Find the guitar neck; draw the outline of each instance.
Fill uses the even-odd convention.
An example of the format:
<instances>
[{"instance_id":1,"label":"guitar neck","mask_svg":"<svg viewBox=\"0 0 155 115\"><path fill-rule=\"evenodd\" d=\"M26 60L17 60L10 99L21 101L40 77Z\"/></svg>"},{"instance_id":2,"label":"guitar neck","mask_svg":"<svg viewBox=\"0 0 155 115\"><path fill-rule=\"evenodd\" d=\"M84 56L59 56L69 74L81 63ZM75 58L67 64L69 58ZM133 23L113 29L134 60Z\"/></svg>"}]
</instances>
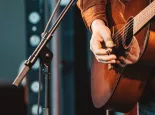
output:
<instances>
[{"instance_id":1,"label":"guitar neck","mask_svg":"<svg viewBox=\"0 0 155 115\"><path fill-rule=\"evenodd\" d=\"M155 15L155 1L152 2L152 3L147 6L147 7L134 17L133 32L134 36L148 21Z\"/></svg>"}]
</instances>

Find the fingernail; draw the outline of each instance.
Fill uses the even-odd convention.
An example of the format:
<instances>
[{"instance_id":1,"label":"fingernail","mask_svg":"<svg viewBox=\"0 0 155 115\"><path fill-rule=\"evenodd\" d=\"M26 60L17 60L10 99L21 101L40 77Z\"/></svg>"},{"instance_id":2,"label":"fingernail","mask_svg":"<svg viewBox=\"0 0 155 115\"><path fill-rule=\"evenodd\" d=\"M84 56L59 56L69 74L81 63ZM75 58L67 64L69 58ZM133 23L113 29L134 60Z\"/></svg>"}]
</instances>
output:
<instances>
[{"instance_id":1,"label":"fingernail","mask_svg":"<svg viewBox=\"0 0 155 115\"><path fill-rule=\"evenodd\" d=\"M106 47L111 47L109 48L116 46L112 40L106 42Z\"/></svg>"},{"instance_id":2,"label":"fingernail","mask_svg":"<svg viewBox=\"0 0 155 115\"><path fill-rule=\"evenodd\" d=\"M106 49L106 54L110 55L110 52L112 52L108 49Z\"/></svg>"}]
</instances>

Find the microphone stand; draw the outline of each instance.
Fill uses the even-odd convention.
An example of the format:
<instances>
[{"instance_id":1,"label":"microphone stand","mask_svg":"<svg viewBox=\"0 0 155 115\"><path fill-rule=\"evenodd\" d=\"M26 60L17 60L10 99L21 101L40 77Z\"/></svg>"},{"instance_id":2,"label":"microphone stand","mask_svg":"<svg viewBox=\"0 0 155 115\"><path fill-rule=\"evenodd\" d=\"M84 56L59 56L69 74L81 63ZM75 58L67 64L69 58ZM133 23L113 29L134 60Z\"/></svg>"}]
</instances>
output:
<instances>
[{"instance_id":1,"label":"microphone stand","mask_svg":"<svg viewBox=\"0 0 155 115\"><path fill-rule=\"evenodd\" d=\"M42 35L42 37L41 41L32 54L25 62L25 66L24 67L20 72L16 78L13 83L13 85L18 86L19 86L19 85L27 74L36 61L38 57L39 59L40 57L41 62L41 66L43 65L45 66L47 70L45 80L45 108L44 115L50 115L50 111L49 109L50 103L49 105L50 91L50 80L49 82L50 76L50 68L51 62L53 55L51 51L46 47L47 43L52 39L54 33L64 16L71 7L76 0L71 0L66 6L61 13L50 30L47 32L44 31ZM53 14L53 16L55 12L54 10ZM60 2L59 0L58 5ZM46 26L45 31L47 28ZM50 20L52 19L51 17ZM49 26L49 23L48 24Z\"/></svg>"},{"instance_id":2,"label":"microphone stand","mask_svg":"<svg viewBox=\"0 0 155 115\"><path fill-rule=\"evenodd\" d=\"M45 75L45 105L43 113L43 115L50 115L51 112L49 108L50 108L50 102L49 104L50 100L50 79L51 71L50 73L51 62L53 55L51 51L46 47L44 47L41 51L39 55L41 67L40 72L41 74L42 72L42 70ZM38 104L38 115L39 115L39 102ZM42 68L45 67L46 69L46 71ZM42 74L39 76L41 77Z\"/></svg>"},{"instance_id":3,"label":"microphone stand","mask_svg":"<svg viewBox=\"0 0 155 115\"><path fill-rule=\"evenodd\" d=\"M30 69L33 65L37 59L41 51L47 44L51 39L52 36L56 29L60 23L62 19L67 12L74 2L76 0L71 0L63 10L56 21L53 26L48 32L43 35L41 41L32 54L25 62L25 66L24 67L21 71L16 78L13 83L13 85L18 86L19 86L19 85L29 71Z\"/></svg>"}]
</instances>

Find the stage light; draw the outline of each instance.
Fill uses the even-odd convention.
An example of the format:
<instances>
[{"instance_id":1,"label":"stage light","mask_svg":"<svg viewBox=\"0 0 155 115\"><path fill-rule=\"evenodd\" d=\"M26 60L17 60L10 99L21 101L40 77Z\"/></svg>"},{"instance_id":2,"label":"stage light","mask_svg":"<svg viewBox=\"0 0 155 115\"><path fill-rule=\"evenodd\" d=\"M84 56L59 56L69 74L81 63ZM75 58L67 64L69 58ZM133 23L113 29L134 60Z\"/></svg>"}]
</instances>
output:
<instances>
[{"instance_id":1,"label":"stage light","mask_svg":"<svg viewBox=\"0 0 155 115\"><path fill-rule=\"evenodd\" d=\"M36 12L31 12L29 16L29 22L33 24L37 24L40 20L40 15Z\"/></svg>"},{"instance_id":2,"label":"stage light","mask_svg":"<svg viewBox=\"0 0 155 115\"><path fill-rule=\"evenodd\" d=\"M38 93L39 89L39 82L38 81L34 81L31 85L31 89L34 93ZM42 90L42 87L41 88Z\"/></svg>"},{"instance_id":3,"label":"stage light","mask_svg":"<svg viewBox=\"0 0 155 115\"><path fill-rule=\"evenodd\" d=\"M36 105L33 105L32 108L31 113L32 111L32 115L37 115L38 107L37 103ZM43 110L42 111L42 106L39 106L39 115L42 114Z\"/></svg>"},{"instance_id":4,"label":"stage light","mask_svg":"<svg viewBox=\"0 0 155 115\"><path fill-rule=\"evenodd\" d=\"M44 10L45 4L44 4L45 2L38 0L24 0L25 2L25 9L26 27L26 42L27 52L26 56L28 57L32 54L35 49L39 44L41 40L41 35L43 31L44 27L45 20L45 14ZM40 60L38 57L36 61L31 68L31 70L28 74L26 78L28 79L26 79L28 90L28 101L27 105L28 109L28 115L37 115L37 111L38 107L37 102L38 101L37 99L39 88L39 83L38 78L39 80L39 74ZM40 106L44 107L44 96L43 94L40 98ZM41 86L41 91L44 92L44 81ZM38 115L43 115L43 111L41 107L40 108L40 114ZM41 79L43 79L42 77Z\"/></svg>"},{"instance_id":5,"label":"stage light","mask_svg":"<svg viewBox=\"0 0 155 115\"><path fill-rule=\"evenodd\" d=\"M40 42L40 37L37 35L32 35L30 38L30 44L31 46L36 47Z\"/></svg>"},{"instance_id":6,"label":"stage light","mask_svg":"<svg viewBox=\"0 0 155 115\"><path fill-rule=\"evenodd\" d=\"M32 67L33 70L38 70L40 65L40 63L39 58L34 64Z\"/></svg>"},{"instance_id":7,"label":"stage light","mask_svg":"<svg viewBox=\"0 0 155 115\"><path fill-rule=\"evenodd\" d=\"M32 29L33 32L37 31L37 27L35 26L33 26Z\"/></svg>"}]
</instances>

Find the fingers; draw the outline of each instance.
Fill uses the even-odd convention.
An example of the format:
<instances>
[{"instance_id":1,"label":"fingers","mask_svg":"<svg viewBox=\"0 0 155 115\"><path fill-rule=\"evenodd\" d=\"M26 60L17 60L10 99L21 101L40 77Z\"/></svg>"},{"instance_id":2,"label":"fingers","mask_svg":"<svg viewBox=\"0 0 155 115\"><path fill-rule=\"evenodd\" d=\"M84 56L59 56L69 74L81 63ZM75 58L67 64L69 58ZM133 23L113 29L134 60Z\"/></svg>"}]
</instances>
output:
<instances>
[{"instance_id":1,"label":"fingers","mask_svg":"<svg viewBox=\"0 0 155 115\"><path fill-rule=\"evenodd\" d=\"M112 64L116 63L116 60L104 61L99 60L97 61L105 64Z\"/></svg>"},{"instance_id":2,"label":"fingers","mask_svg":"<svg viewBox=\"0 0 155 115\"><path fill-rule=\"evenodd\" d=\"M100 35L97 34L93 34L91 39L90 42L90 48L93 52L95 55L103 55L107 54L107 50L108 52L112 52L112 49L111 48L103 49L102 46L101 42L103 42L103 40L100 36Z\"/></svg>"},{"instance_id":3,"label":"fingers","mask_svg":"<svg viewBox=\"0 0 155 115\"><path fill-rule=\"evenodd\" d=\"M109 55L108 52L112 51L112 49L108 49L111 51L109 51L106 49L101 49L103 48L97 49L97 48L91 51L94 53L95 57L96 58L98 62L105 63L116 63L116 56L113 54Z\"/></svg>"},{"instance_id":4,"label":"fingers","mask_svg":"<svg viewBox=\"0 0 155 115\"><path fill-rule=\"evenodd\" d=\"M102 31L99 31L99 33L101 37L104 41L107 48L111 48L115 46L115 45L111 37L111 33L110 29L106 26L104 26Z\"/></svg>"},{"instance_id":5,"label":"fingers","mask_svg":"<svg viewBox=\"0 0 155 115\"><path fill-rule=\"evenodd\" d=\"M105 43L106 47L111 48L115 46L115 44L114 44L112 39L111 36L111 32L109 28L105 25L104 21L100 20L101 19L97 19L93 21L91 26L92 28L93 33L95 34L99 34L102 39Z\"/></svg>"},{"instance_id":6,"label":"fingers","mask_svg":"<svg viewBox=\"0 0 155 115\"><path fill-rule=\"evenodd\" d=\"M98 62L107 63L116 63L116 56L113 54L109 55L108 52L111 52L106 49L96 49L96 52L93 52ZM111 50L111 49L110 48L110 50ZM93 50L92 49L92 51L93 51Z\"/></svg>"},{"instance_id":7,"label":"fingers","mask_svg":"<svg viewBox=\"0 0 155 115\"><path fill-rule=\"evenodd\" d=\"M101 42L104 40L97 34L93 34L91 39L90 42L90 48L93 53L94 53L95 57L96 58L98 62L104 63L108 64L106 63L116 63L116 56L112 54L110 54L112 55L108 54L112 52L112 49L110 48L103 49L102 46Z\"/></svg>"},{"instance_id":8,"label":"fingers","mask_svg":"<svg viewBox=\"0 0 155 115\"><path fill-rule=\"evenodd\" d=\"M120 56L119 59L121 64L128 65L126 64L131 64L134 63L130 60L122 56Z\"/></svg>"},{"instance_id":9,"label":"fingers","mask_svg":"<svg viewBox=\"0 0 155 115\"><path fill-rule=\"evenodd\" d=\"M116 46L113 41L109 39L106 43L105 41L106 47L111 48L115 46Z\"/></svg>"},{"instance_id":10,"label":"fingers","mask_svg":"<svg viewBox=\"0 0 155 115\"><path fill-rule=\"evenodd\" d=\"M119 59L121 59L123 63L128 64L132 64L137 62L139 58L140 50L137 40L134 38L130 47L126 52L126 58L119 57L121 58Z\"/></svg>"},{"instance_id":11,"label":"fingers","mask_svg":"<svg viewBox=\"0 0 155 115\"><path fill-rule=\"evenodd\" d=\"M114 62L111 60L115 60L116 58L116 56L112 54L113 55L103 55L105 56L101 55L95 55L97 60L102 61L110 61Z\"/></svg>"},{"instance_id":12,"label":"fingers","mask_svg":"<svg viewBox=\"0 0 155 115\"><path fill-rule=\"evenodd\" d=\"M93 49L93 53L96 55L107 55L112 52L112 49L108 48L108 49L99 48L95 47L93 48L91 49Z\"/></svg>"},{"instance_id":13,"label":"fingers","mask_svg":"<svg viewBox=\"0 0 155 115\"><path fill-rule=\"evenodd\" d=\"M111 34L110 29L106 26L105 25L103 22L104 21L99 20L95 20L92 24L92 30L93 32L92 37L90 41L90 48L92 52L93 52L95 56L98 61L98 62L107 63L116 63L116 56L112 54L110 56L110 54L112 51L112 47L114 47L114 44L111 38ZM107 48L105 49L103 49L102 44L100 43L105 42L105 44Z\"/></svg>"}]
</instances>

